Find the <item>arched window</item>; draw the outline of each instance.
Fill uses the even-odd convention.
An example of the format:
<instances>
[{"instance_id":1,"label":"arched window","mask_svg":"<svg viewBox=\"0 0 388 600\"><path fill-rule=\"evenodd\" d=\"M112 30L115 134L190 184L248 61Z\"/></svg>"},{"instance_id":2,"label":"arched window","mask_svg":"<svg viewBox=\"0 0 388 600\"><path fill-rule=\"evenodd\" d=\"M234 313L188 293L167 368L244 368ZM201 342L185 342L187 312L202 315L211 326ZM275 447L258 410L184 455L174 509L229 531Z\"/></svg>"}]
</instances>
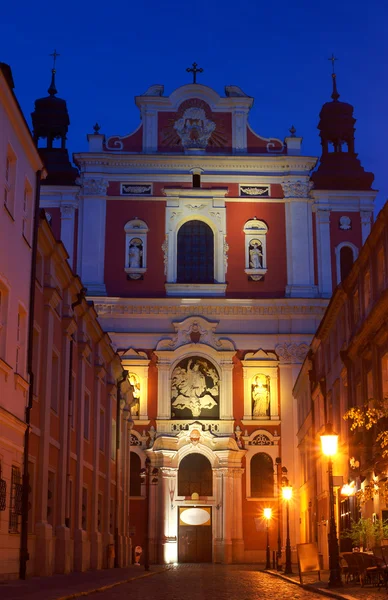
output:
<instances>
[{"instance_id":1,"label":"arched window","mask_svg":"<svg viewBox=\"0 0 388 600\"><path fill-rule=\"evenodd\" d=\"M141 496L141 476L140 478L141 463L140 458L138 454L134 452L130 452L130 496Z\"/></svg>"},{"instance_id":2,"label":"arched window","mask_svg":"<svg viewBox=\"0 0 388 600\"><path fill-rule=\"evenodd\" d=\"M351 247L347 246L343 246L340 251L340 276L342 282L346 278L350 271L352 267L354 260L353 251Z\"/></svg>"},{"instance_id":3,"label":"arched window","mask_svg":"<svg viewBox=\"0 0 388 600\"><path fill-rule=\"evenodd\" d=\"M250 465L251 475L251 497L273 497L274 491L274 471L272 458L267 453L257 453L252 457Z\"/></svg>"},{"instance_id":4,"label":"arched window","mask_svg":"<svg viewBox=\"0 0 388 600\"><path fill-rule=\"evenodd\" d=\"M204 221L192 220L186 223L179 229L177 239L177 283L214 283L214 237L212 229Z\"/></svg>"},{"instance_id":5,"label":"arched window","mask_svg":"<svg viewBox=\"0 0 388 600\"><path fill-rule=\"evenodd\" d=\"M209 460L204 456L198 453L192 453L183 458L180 464L178 474L178 496L190 496L194 493L198 493L201 496L212 496L212 469Z\"/></svg>"}]
</instances>

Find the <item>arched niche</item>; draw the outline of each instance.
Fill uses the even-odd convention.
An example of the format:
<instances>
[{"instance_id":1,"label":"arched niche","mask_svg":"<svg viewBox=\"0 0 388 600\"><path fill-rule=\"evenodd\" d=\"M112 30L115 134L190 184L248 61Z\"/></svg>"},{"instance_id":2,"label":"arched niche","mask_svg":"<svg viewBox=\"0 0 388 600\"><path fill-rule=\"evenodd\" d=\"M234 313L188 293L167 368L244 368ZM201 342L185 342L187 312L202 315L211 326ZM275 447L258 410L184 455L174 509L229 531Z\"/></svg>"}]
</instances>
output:
<instances>
[{"instance_id":1,"label":"arched niche","mask_svg":"<svg viewBox=\"0 0 388 600\"><path fill-rule=\"evenodd\" d=\"M191 452L182 459L179 465L178 474L178 496L191 497L193 493L197 493L200 497L213 495L213 482L212 467L207 457L200 453L196 452Z\"/></svg>"}]
</instances>

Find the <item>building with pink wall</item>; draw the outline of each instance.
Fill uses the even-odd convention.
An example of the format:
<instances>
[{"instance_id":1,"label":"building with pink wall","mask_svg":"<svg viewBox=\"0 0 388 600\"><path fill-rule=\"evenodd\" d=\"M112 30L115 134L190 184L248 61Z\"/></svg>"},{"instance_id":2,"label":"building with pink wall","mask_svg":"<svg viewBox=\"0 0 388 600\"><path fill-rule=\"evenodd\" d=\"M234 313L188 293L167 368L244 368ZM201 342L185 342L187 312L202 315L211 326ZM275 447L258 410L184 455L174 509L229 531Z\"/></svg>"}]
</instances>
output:
<instances>
[{"instance_id":1,"label":"building with pink wall","mask_svg":"<svg viewBox=\"0 0 388 600\"><path fill-rule=\"evenodd\" d=\"M16 576L19 570L19 547L20 543L19 526L21 507L21 491L25 426L25 413L28 397L27 353L34 210L37 184L42 168L42 163L25 120L13 91L14 85L10 68L5 63L0 63L0 266L0 578L4 573Z\"/></svg>"}]
</instances>

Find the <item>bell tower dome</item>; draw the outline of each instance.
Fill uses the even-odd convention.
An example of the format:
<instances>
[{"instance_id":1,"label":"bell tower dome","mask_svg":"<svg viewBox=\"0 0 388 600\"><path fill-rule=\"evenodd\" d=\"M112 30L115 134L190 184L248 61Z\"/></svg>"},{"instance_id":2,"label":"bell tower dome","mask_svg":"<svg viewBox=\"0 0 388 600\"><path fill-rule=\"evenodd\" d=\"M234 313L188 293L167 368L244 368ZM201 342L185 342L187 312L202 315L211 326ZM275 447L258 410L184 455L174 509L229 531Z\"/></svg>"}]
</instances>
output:
<instances>
[{"instance_id":1,"label":"bell tower dome","mask_svg":"<svg viewBox=\"0 0 388 600\"><path fill-rule=\"evenodd\" d=\"M340 96L337 89L336 75L333 69L332 78L333 91L331 97L333 101L324 104L321 110L318 128L320 132L322 151L318 170L311 176L316 189L357 190L370 190L374 177L372 173L365 172L355 152L355 126L356 120L353 115L353 106L338 100Z\"/></svg>"},{"instance_id":2,"label":"bell tower dome","mask_svg":"<svg viewBox=\"0 0 388 600\"><path fill-rule=\"evenodd\" d=\"M48 89L49 96L35 100L35 108L32 114L33 136L41 157L44 162L49 176L43 182L44 185L74 185L78 174L77 169L71 165L67 148L66 143L68 129L70 122L66 101L57 97L57 92L55 78L56 73L55 64L58 54L54 50L54 65L52 71L51 83ZM45 140L42 146L40 140Z\"/></svg>"}]
</instances>

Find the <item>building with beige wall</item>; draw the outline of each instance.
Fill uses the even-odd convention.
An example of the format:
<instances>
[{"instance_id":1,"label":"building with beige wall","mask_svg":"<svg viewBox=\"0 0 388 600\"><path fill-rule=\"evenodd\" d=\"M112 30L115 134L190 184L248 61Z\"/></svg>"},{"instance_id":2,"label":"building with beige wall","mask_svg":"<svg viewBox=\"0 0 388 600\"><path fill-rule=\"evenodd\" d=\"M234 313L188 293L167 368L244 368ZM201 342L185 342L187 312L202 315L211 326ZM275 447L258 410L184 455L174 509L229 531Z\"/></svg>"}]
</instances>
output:
<instances>
[{"instance_id":1,"label":"building with beige wall","mask_svg":"<svg viewBox=\"0 0 388 600\"><path fill-rule=\"evenodd\" d=\"M300 463L300 475L301 541L316 541L327 565L327 534L329 514L327 463L321 456L319 435L323 432L326 423L332 423L339 436L339 450L333 464L337 527L339 534L350 525L350 518L365 517L387 519L386 501L376 493L359 507L355 496L345 495L342 486L349 483L356 494L362 491L387 477L387 460L381 457L381 448L375 443L376 433L375 429L351 432L349 422L342 418L350 407L359 407L371 399L382 400L388 396L388 331L386 322L388 290L387 268L388 252L388 203L380 212L356 261L348 274L337 287L313 340L295 385L294 394L298 408L298 444ZM340 548L345 551L348 540L340 538Z\"/></svg>"}]
</instances>

